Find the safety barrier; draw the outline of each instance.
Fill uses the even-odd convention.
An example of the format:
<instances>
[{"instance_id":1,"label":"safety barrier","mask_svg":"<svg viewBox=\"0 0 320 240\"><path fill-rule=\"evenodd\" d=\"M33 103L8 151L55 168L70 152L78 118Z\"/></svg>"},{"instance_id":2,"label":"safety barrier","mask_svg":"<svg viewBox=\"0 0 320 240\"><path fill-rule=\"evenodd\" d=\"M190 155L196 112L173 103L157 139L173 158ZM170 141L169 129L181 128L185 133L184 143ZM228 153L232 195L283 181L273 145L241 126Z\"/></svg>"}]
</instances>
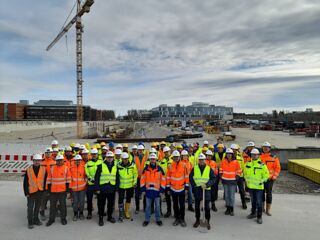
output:
<instances>
[{"instance_id":1,"label":"safety barrier","mask_svg":"<svg viewBox=\"0 0 320 240\"><path fill-rule=\"evenodd\" d=\"M28 167L32 165L32 155L0 155L0 173L21 173L25 172Z\"/></svg>"}]
</instances>

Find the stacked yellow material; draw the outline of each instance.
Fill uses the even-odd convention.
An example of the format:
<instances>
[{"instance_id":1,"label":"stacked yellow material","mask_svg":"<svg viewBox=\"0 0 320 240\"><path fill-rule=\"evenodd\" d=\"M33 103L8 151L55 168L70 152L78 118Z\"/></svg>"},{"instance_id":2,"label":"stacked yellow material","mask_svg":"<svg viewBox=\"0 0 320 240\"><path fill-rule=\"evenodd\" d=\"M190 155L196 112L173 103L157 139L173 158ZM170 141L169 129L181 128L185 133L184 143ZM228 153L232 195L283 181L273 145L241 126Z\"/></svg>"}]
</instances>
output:
<instances>
[{"instance_id":1,"label":"stacked yellow material","mask_svg":"<svg viewBox=\"0 0 320 240\"><path fill-rule=\"evenodd\" d=\"M291 172L309 179L310 180L319 184L320 184L320 158L316 159L293 159L288 161L288 170Z\"/></svg>"}]
</instances>

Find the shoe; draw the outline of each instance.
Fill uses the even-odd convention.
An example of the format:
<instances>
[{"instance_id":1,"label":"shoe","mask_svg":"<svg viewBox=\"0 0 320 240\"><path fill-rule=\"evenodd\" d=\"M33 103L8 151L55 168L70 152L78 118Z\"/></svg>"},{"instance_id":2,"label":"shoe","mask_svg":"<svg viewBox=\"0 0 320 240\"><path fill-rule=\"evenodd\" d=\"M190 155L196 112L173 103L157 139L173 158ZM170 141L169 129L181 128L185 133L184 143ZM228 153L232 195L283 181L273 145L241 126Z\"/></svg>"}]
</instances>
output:
<instances>
[{"instance_id":1,"label":"shoe","mask_svg":"<svg viewBox=\"0 0 320 240\"><path fill-rule=\"evenodd\" d=\"M106 220L111 223L115 223L117 221L112 217L110 217Z\"/></svg>"},{"instance_id":2,"label":"shoe","mask_svg":"<svg viewBox=\"0 0 320 240\"><path fill-rule=\"evenodd\" d=\"M215 203L212 203L212 205L211 209L215 212L217 212L217 207L216 209Z\"/></svg>"},{"instance_id":3,"label":"shoe","mask_svg":"<svg viewBox=\"0 0 320 240\"><path fill-rule=\"evenodd\" d=\"M119 223L123 223L124 222L124 218L123 217L119 217L118 220Z\"/></svg>"},{"instance_id":4,"label":"shoe","mask_svg":"<svg viewBox=\"0 0 320 240\"><path fill-rule=\"evenodd\" d=\"M125 203L125 207L124 214L126 219L130 219L131 217L129 212L130 208L130 203Z\"/></svg>"},{"instance_id":5,"label":"shoe","mask_svg":"<svg viewBox=\"0 0 320 240\"><path fill-rule=\"evenodd\" d=\"M247 218L248 219L253 219L257 217L258 216L254 213L252 213L248 215Z\"/></svg>"},{"instance_id":6,"label":"shoe","mask_svg":"<svg viewBox=\"0 0 320 240\"><path fill-rule=\"evenodd\" d=\"M28 225L28 229L33 229L34 228L33 224L29 223Z\"/></svg>"},{"instance_id":7,"label":"shoe","mask_svg":"<svg viewBox=\"0 0 320 240\"><path fill-rule=\"evenodd\" d=\"M80 220L84 220L85 218L83 212L80 212L79 217Z\"/></svg>"},{"instance_id":8,"label":"shoe","mask_svg":"<svg viewBox=\"0 0 320 240\"><path fill-rule=\"evenodd\" d=\"M46 224L47 227L52 225L55 221L49 220Z\"/></svg>"},{"instance_id":9,"label":"shoe","mask_svg":"<svg viewBox=\"0 0 320 240\"><path fill-rule=\"evenodd\" d=\"M79 213L75 212L74 213L73 221L77 221L78 219L78 214Z\"/></svg>"},{"instance_id":10,"label":"shoe","mask_svg":"<svg viewBox=\"0 0 320 240\"><path fill-rule=\"evenodd\" d=\"M180 220L179 219L175 219L174 223L173 221L173 226L177 226L180 222Z\"/></svg>"},{"instance_id":11,"label":"shoe","mask_svg":"<svg viewBox=\"0 0 320 240\"><path fill-rule=\"evenodd\" d=\"M171 212L169 211L165 213L164 218L169 218L171 216Z\"/></svg>"},{"instance_id":12,"label":"shoe","mask_svg":"<svg viewBox=\"0 0 320 240\"><path fill-rule=\"evenodd\" d=\"M266 206L266 215L268 216L272 216L270 212L271 206L272 205L267 203Z\"/></svg>"},{"instance_id":13,"label":"shoe","mask_svg":"<svg viewBox=\"0 0 320 240\"><path fill-rule=\"evenodd\" d=\"M230 208L228 206L224 214L226 215L230 215Z\"/></svg>"},{"instance_id":14,"label":"shoe","mask_svg":"<svg viewBox=\"0 0 320 240\"><path fill-rule=\"evenodd\" d=\"M180 220L180 224L182 227L186 227L187 225L185 221L186 220Z\"/></svg>"},{"instance_id":15,"label":"shoe","mask_svg":"<svg viewBox=\"0 0 320 240\"><path fill-rule=\"evenodd\" d=\"M262 224L262 218L260 216L258 219L257 217L257 222L258 224Z\"/></svg>"},{"instance_id":16,"label":"shoe","mask_svg":"<svg viewBox=\"0 0 320 240\"><path fill-rule=\"evenodd\" d=\"M145 227L150 223L148 221L144 221L142 225L144 227Z\"/></svg>"},{"instance_id":17,"label":"shoe","mask_svg":"<svg viewBox=\"0 0 320 240\"><path fill-rule=\"evenodd\" d=\"M230 207L230 216L234 216L234 208L232 207Z\"/></svg>"},{"instance_id":18,"label":"shoe","mask_svg":"<svg viewBox=\"0 0 320 240\"><path fill-rule=\"evenodd\" d=\"M158 226L162 226L163 225L162 221L156 221L156 223Z\"/></svg>"},{"instance_id":19,"label":"shoe","mask_svg":"<svg viewBox=\"0 0 320 240\"><path fill-rule=\"evenodd\" d=\"M211 228L211 224L210 226L209 220L206 220L207 230L210 230Z\"/></svg>"},{"instance_id":20,"label":"shoe","mask_svg":"<svg viewBox=\"0 0 320 240\"><path fill-rule=\"evenodd\" d=\"M43 223L39 220L37 220L33 222L34 225L41 226L42 224Z\"/></svg>"},{"instance_id":21,"label":"shoe","mask_svg":"<svg viewBox=\"0 0 320 240\"><path fill-rule=\"evenodd\" d=\"M103 216L99 216L99 226L103 226L104 224Z\"/></svg>"},{"instance_id":22,"label":"shoe","mask_svg":"<svg viewBox=\"0 0 320 240\"><path fill-rule=\"evenodd\" d=\"M87 217L88 221L90 219L92 219L92 213L90 212L89 211Z\"/></svg>"},{"instance_id":23,"label":"shoe","mask_svg":"<svg viewBox=\"0 0 320 240\"><path fill-rule=\"evenodd\" d=\"M62 219L61 222L62 225L66 225L67 224L67 220L66 219Z\"/></svg>"},{"instance_id":24,"label":"shoe","mask_svg":"<svg viewBox=\"0 0 320 240\"><path fill-rule=\"evenodd\" d=\"M193 225L194 228L197 228L200 224L200 220L198 218L195 223Z\"/></svg>"},{"instance_id":25,"label":"shoe","mask_svg":"<svg viewBox=\"0 0 320 240\"><path fill-rule=\"evenodd\" d=\"M192 205L189 205L188 208L189 211L194 212L195 211Z\"/></svg>"}]
</instances>

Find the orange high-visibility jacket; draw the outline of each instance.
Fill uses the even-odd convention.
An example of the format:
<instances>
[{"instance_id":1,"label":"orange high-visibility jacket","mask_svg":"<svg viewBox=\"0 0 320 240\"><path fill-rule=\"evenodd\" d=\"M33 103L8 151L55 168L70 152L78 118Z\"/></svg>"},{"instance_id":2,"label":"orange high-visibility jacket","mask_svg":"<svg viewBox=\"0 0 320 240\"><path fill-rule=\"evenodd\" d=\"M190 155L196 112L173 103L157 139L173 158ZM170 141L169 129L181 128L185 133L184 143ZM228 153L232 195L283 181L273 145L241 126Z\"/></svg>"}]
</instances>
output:
<instances>
[{"instance_id":1,"label":"orange high-visibility jacket","mask_svg":"<svg viewBox=\"0 0 320 240\"><path fill-rule=\"evenodd\" d=\"M33 166L31 166L27 169L28 181L28 189L30 194L40 191L42 191L44 190L44 186L45 176L46 170L44 166L40 166L39 171L37 177L35 174L33 168Z\"/></svg>"},{"instance_id":2,"label":"orange high-visibility jacket","mask_svg":"<svg viewBox=\"0 0 320 240\"><path fill-rule=\"evenodd\" d=\"M218 175L218 169L219 171L217 163L213 160L207 160L209 159L205 160L207 166L208 166L213 170L215 175Z\"/></svg>"},{"instance_id":3,"label":"orange high-visibility jacket","mask_svg":"<svg viewBox=\"0 0 320 240\"><path fill-rule=\"evenodd\" d=\"M56 161L51 158L46 158L41 162L41 166L44 166L46 169L47 174L49 173L52 166L56 165Z\"/></svg>"},{"instance_id":4,"label":"orange high-visibility jacket","mask_svg":"<svg viewBox=\"0 0 320 240\"><path fill-rule=\"evenodd\" d=\"M65 165L60 165L62 166L56 165L52 167L50 172L48 173L47 184L51 184L51 192L64 192L67 190L66 185L68 182L70 185L71 179L71 175L69 170L67 166Z\"/></svg>"},{"instance_id":5,"label":"orange high-visibility jacket","mask_svg":"<svg viewBox=\"0 0 320 240\"><path fill-rule=\"evenodd\" d=\"M168 167L167 174L166 179L167 177L167 187L171 189L174 192L181 192L185 190L185 187L189 187L189 175L187 166L184 162L180 161L177 163L178 162L174 162Z\"/></svg>"},{"instance_id":6,"label":"orange high-visibility jacket","mask_svg":"<svg viewBox=\"0 0 320 240\"><path fill-rule=\"evenodd\" d=\"M73 161L71 164L70 170L71 176L71 182L70 187L72 190L73 191L81 191L86 189L87 183L85 171L85 164L82 160L79 164L77 164Z\"/></svg>"},{"instance_id":7,"label":"orange high-visibility jacket","mask_svg":"<svg viewBox=\"0 0 320 240\"><path fill-rule=\"evenodd\" d=\"M182 162L186 164L188 172L188 174L189 176L193 167L189 160L181 160Z\"/></svg>"},{"instance_id":8,"label":"orange high-visibility jacket","mask_svg":"<svg viewBox=\"0 0 320 240\"><path fill-rule=\"evenodd\" d=\"M247 153L243 153L242 155L244 162L244 164L251 160L251 158Z\"/></svg>"},{"instance_id":9,"label":"orange high-visibility jacket","mask_svg":"<svg viewBox=\"0 0 320 240\"><path fill-rule=\"evenodd\" d=\"M147 166L144 170L142 176L141 175L140 187L143 188L145 187L146 191L150 190L159 191L164 191L166 186L166 178L163 174L161 167L157 166L154 169L149 166Z\"/></svg>"},{"instance_id":10,"label":"orange high-visibility jacket","mask_svg":"<svg viewBox=\"0 0 320 240\"><path fill-rule=\"evenodd\" d=\"M71 165L74 160L73 158L69 159L65 156L64 157L64 163L70 170Z\"/></svg>"},{"instance_id":11,"label":"orange high-visibility jacket","mask_svg":"<svg viewBox=\"0 0 320 240\"><path fill-rule=\"evenodd\" d=\"M158 159L159 163L165 156L165 153L161 150L159 150L158 153Z\"/></svg>"},{"instance_id":12,"label":"orange high-visibility jacket","mask_svg":"<svg viewBox=\"0 0 320 240\"><path fill-rule=\"evenodd\" d=\"M280 162L278 158L270 153L262 153L260 156L260 158L264 164L266 164L267 167L269 171L270 177L268 178L274 180L279 176L281 169Z\"/></svg>"},{"instance_id":13,"label":"orange high-visibility jacket","mask_svg":"<svg viewBox=\"0 0 320 240\"><path fill-rule=\"evenodd\" d=\"M224 180L236 180L236 176L241 176L241 168L239 162L235 159L229 162L227 159L223 159L220 165L220 170L221 178Z\"/></svg>"},{"instance_id":14,"label":"orange high-visibility jacket","mask_svg":"<svg viewBox=\"0 0 320 240\"><path fill-rule=\"evenodd\" d=\"M142 160L141 162L138 156L135 156L134 159L137 169L138 173L138 178L140 178L145 167L147 159L148 159L147 155L144 155L142 159Z\"/></svg>"}]
</instances>

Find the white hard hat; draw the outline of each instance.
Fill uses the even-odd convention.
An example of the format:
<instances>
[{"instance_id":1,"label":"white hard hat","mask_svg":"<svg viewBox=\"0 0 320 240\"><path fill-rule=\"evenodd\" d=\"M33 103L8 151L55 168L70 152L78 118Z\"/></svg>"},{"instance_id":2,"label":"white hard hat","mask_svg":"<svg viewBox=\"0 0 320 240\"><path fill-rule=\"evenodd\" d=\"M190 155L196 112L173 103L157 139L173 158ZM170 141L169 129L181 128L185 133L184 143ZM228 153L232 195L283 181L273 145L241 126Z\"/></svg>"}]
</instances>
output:
<instances>
[{"instance_id":1,"label":"white hard hat","mask_svg":"<svg viewBox=\"0 0 320 240\"><path fill-rule=\"evenodd\" d=\"M129 158L129 156L127 152L123 152L121 155L122 160L123 159L125 159Z\"/></svg>"},{"instance_id":2,"label":"white hard hat","mask_svg":"<svg viewBox=\"0 0 320 240\"><path fill-rule=\"evenodd\" d=\"M65 151L72 151L72 148L70 146L66 146L68 147L65 147Z\"/></svg>"},{"instance_id":3,"label":"white hard hat","mask_svg":"<svg viewBox=\"0 0 320 240\"><path fill-rule=\"evenodd\" d=\"M248 142L247 147L254 147L255 145L255 143L251 141L252 142Z\"/></svg>"},{"instance_id":4,"label":"white hard hat","mask_svg":"<svg viewBox=\"0 0 320 240\"><path fill-rule=\"evenodd\" d=\"M59 149L57 148L53 148L52 151L55 152L59 152Z\"/></svg>"},{"instance_id":5,"label":"white hard hat","mask_svg":"<svg viewBox=\"0 0 320 240\"><path fill-rule=\"evenodd\" d=\"M213 154L211 150L207 150L206 153L206 155L210 155L213 156Z\"/></svg>"},{"instance_id":6,"label":"white hard hat","mask_svg":"<svg viewBox=\"0 0 320 240\"><path fill-rule=\"evenodd\" d=\"M119 144L115 147L118 148L122 148L124 147L120 144Z\"/></svg>"},{"instance_id":7,"label":"white hard hat","mask_svg":"<svg viewBox=\"0 0 320 240\"><path fill-rule=\"evenodd\" d=\"M187 151L186 150L182 150L181 155L181 156L184 155L189 155Z\"/></svg>"},{"instance_id":8,"label":"white hard hat","mask_svg":"<svg viewBox=\"0 0 320 240\"><path fill-rule=\"evenodd\" d=\"M80 145L80 149L82 150L86 148L85 145Z\"/></svg>"},{"instance_id":9,"label":"white hard hat","mask_svg":"<svg viewBox=\"0 0 320 240\"><path fill-rule=\"evenodd\" d=\"M64 156L60 154L58 154L55 159L57 161L64 160Z\"/></svg>"},{"instance_id":10,"label":"white hard hat","mask_svg":"<svg viewBox=\"0 0 320 240\"><path fill-rule=\"evenodd\" d=\"M233 149L234 149L238 150L239 148L237 144L231 144L230 148Z\"/></svg>"},{"instance_id":11,"label":"white hard hat","mask_svg":"<svg viewBox=\"0 0 320 240\"><path fill-rule=\"evenodd\" d=\"M122 150L120 149L116 149L115 152L116 155L121 155L122 154Z\"/></svg>"},{"instance_id":12,"label":"white hard hat","mask_svg":"<svg viewBox=\"0 0 320 240\"><path fill-rule=\"evenodd\" d=\"M170 148L167 146L166 145L163 149L163 153L164 152L170 151Z\"/></svg>"},{"instance_id":13,"label":"white hard hat","mask_svg":"<svg viewBox=\"0 0 320 240\"><path fill-rule=\"evenodd\" d=\"M82 154L89 154L89 151L87 149L83 149L82 152Z\"/></svg>"},{"instance_id":14,"label":"white hard hat","mask_svg":"<svg viewBox=\"0 0 320 240\"><path fill-rule=\"evenodd\" d=\"M52 152L52 148L51 147L47 147L49 148L46 148L45 153L51 153Z\"/></svg>"},{"instance_id":15,"label":"white hard hat","mask_svg":"<svg viewBox=\"0 0 320 240\"><path fill-rule=\"evenodd\" d=\"M74 146L74 148L80 148L80 144L78 143L77 142Z\"/></svg>"},{"instance_id":16,"label":"white hard hat","mask_svg":"<svg viewBox=\"0 0 320 240\"><path fill-rule=\"evenodd\" d=\"M91 154L98 154L98 150L95 148L94 147L91 151Z\"/></svg>"},{"instance_id":17,"label":"white hard hat","mask_svg":"<svg viewBox=\"0 0 320 240\"><path fill-rule=\"evenodd\" d=\"M208 145L209 143L206 139L203 143L204 145Z\"/></svg>"},{"instance_id":18,"label":"white hard hat","mask_svg":"<svg viewBox=\"0 0 320 240\"><path fill-rule=\"evenodd\" d=\"M146 148L142 145L138 145L137 149L140 150L144 150Z\"/></svg>"},{"instance_id":19,"label":"white hard hat","mask_svg":"<svg viewBox=\"0 0 320 240\"><path fill-rule=\"evenodd\" d=\"M179 151L175 150L174 150L172 154L173 157L180 157L180 155Z\"/></svg>"},{"instance_id":20,"label":"white hard hat","mask_svg":"<svg viewBox=\"0 0 320 240\"><path fill-rule=\"evenodd\" d=\"M53 140L51 144L52 145L58 145L58 141L57 140Z\"/></svg>"},{"instance_id":21,"label":"white hard hat","mask_svg":"<svg viewBox=\"0 0 320 240\"><path fill-rule=\"evenodd\" d=\"M105 145L104 147L103 145L102 150L108 150L108 149Z\"/></svg>"},{"instance_id":22,"label":"white hard hat","mask_svg":"<svg viewBox=\"0 0 320 240\"><path fill-rule=\"evenodd\" d=\"M133 145L132 148L133 149L137 149L138 148L137 145Z\"/></svg>"},{"instance_id":23,"label":"white hard hat","mask_svg":"<svg viewBox=\"0 0 320 240\"><path fill-rule=\"evenodd\" d=\"M82 158L78 153L74 158L74 160L82 160Z\"/></svg>"},{"instance_id":24,"label":"white hard hat","mask_svg":"<svg viewBox=\"0 0 320 240\"><path fill-rule=\"evenodd\" d=\"M34 154L33 156L33 160L36 160L34 161L39 160L43 160L42 154Z\"/></svg>"},{"instance_id":25,"label":"white hard hat","mask_svg":"<svg viewBox=\"0 0 320 240\"><path fill-rule=\"evenodd\" d=\"M106 157L114 157L114 155L112 151L108 151L106 155Z\"/></svg>"},{"instance_id":26,"label":"white hard hat","mask_svg":"<svg viewBox=\"0 0 320 240\"><path fill-rule=\"evenodd\" d=\"M258 149L255 148L251 150L251 154L258 154L259 156L260 153Z\"/></svg>"},{"instance_id":27,"label":"white hard hat","mask_svg":"<svg viewBox=\"0 0 320 240\"><path fill-rule=\"evenodd\" d=\"M151 148L150 153L157 153L157 150L155 148Z\"/></svg>"},{"instance_id":28,"label":"white hard hat","mask_svg":"<svg viewBox=\"0 0 320 240\"><path fill-rule=\"evenodd\" d=\"M157 159L157 157L155 153L151 153L149 156L149 159Z\"/></svg>"},{"instance_id":29,"label":"white hard hat","mask_svg":"<svg viewBox=\"0 0 320 240\"><path fill-rule=\"evenodd\" d=\"M227 155L228 153L233 154L234 153L232 149L231 148L227 148L226 151Z\"/></svg>"},{"instance_id":30,"label":"white hard hat","mask_svg":"<svg viewBox=\"0 0 320 240\"><path fill-rule=\"evenodd\" d=\"M271 147L271 144L268 142L264 142L262 145L262 147Z\"/></svg>"},{"instance_id":31,"label":"white hard hat","mask_svg":"<svg viewBox=\"0 0 320 240\"><path fill-rule=\"evenodd\" d=\"M206 158L206 156L202 153L200 153L198 157L199 160L205 160Z\"/></svg>"}]
</instances>

